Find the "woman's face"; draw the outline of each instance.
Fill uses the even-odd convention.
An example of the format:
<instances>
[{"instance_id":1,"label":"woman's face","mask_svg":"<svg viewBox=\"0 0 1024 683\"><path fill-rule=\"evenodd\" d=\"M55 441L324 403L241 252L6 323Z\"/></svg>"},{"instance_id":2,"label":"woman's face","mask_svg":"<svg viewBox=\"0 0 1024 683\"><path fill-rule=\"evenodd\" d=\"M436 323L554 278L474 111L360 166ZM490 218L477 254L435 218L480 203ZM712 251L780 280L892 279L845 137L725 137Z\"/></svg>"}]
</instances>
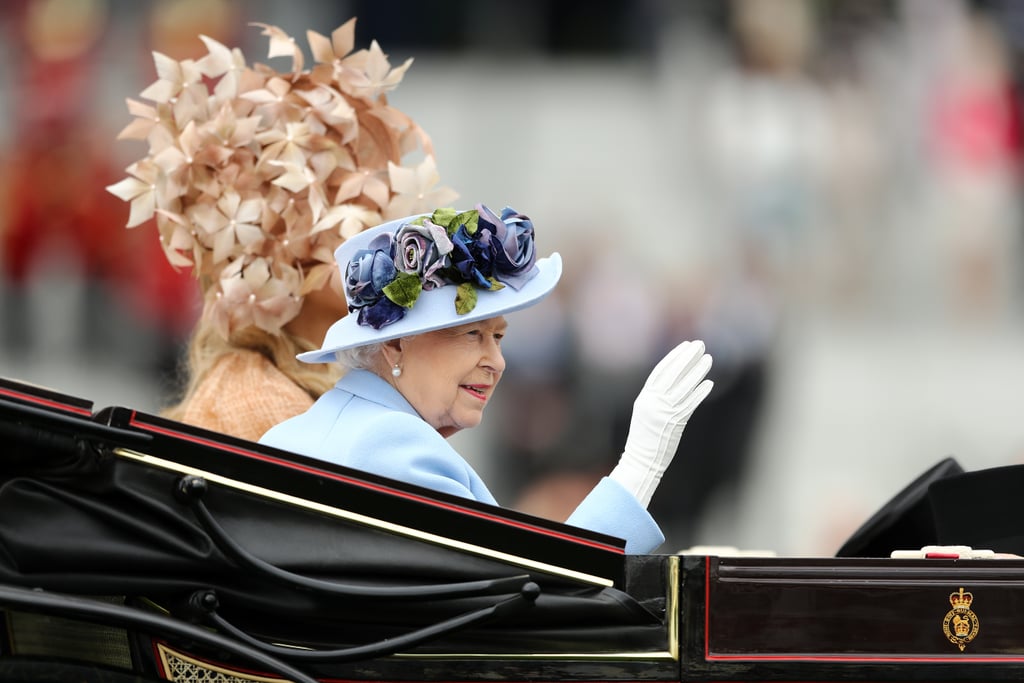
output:
<instances>
[{"instance_id":1,"label":"woman's face","mask_svg":"<svg viewBox=\"0 0 1024 683\"><path fill-rule=\"evenodd\" d=\"M505 369L505 362L499 345L507 327L505 317L497 317L461 326L430 332L399 340L400 353L396 360L402 371L398 378L387 375L421 417L446 438L462 429L477 426L482 418L482 413Z\"/></svg>"}]
</instances>

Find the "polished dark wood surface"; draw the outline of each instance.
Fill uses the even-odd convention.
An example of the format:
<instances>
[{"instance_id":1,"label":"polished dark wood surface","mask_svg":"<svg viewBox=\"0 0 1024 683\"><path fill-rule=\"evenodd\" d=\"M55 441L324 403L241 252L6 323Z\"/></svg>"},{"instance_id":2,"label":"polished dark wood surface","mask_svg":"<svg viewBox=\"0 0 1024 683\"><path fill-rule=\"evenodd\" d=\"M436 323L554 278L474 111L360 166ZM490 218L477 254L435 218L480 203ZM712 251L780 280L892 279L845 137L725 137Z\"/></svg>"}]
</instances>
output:
<instances>
[{"instance_id":1,"label":"polished dark wood surface","mask_svg":"<svg viewBox=\"0 0 1024 683\"><path fill-rule=\"evenodd\" d=\"M681 621L682 680L1023 680L1024 668L1024 561L994 559L916 560L813 558L739 558L685 557L680 579L683 602ZM956 639L952 619L967 612L955 612L950 598L962 589L971 595L975 623L969 639Z\"/></svg>"}]
</instances>

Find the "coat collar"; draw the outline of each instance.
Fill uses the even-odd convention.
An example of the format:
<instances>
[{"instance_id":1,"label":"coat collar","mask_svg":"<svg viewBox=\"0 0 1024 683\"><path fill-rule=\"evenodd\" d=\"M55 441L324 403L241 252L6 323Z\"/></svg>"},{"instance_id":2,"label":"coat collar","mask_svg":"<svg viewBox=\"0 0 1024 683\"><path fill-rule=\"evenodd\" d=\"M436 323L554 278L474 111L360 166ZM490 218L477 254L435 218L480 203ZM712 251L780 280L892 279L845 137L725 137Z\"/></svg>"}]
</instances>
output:
<instances>
[{"instance_id":1,"label":"coat collar","mask_svg":"<svg viewBox=\"0 0 1024 683\"><path fill-rule=\"evenodd\" d=\"M368 370L354 369L349 371L335 384L337 388L369 401L379 404L390 409L408 413L415 416L420 417L418 413L399 391L378 375Z\"/></svg>"}]
</instances>

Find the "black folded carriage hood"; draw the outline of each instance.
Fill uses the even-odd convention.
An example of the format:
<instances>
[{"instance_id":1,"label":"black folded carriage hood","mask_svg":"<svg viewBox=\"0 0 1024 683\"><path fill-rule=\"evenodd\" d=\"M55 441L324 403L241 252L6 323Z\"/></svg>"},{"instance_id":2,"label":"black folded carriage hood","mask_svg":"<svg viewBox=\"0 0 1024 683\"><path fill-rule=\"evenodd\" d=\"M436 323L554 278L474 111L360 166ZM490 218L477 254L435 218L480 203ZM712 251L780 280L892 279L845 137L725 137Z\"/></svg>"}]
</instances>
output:
<instances>
[{"instance_id":1,"label":"black folded carriage hood","mask_svg":"<svg viewBox=\"0 0 1024 683\"><path fill-rule=\"evenodd\" d=\"M397 652L427 654L602 652L663 652L666 648L664 564L625 556L621 540L318 461L120 407L94 412L88 402L2 379L0 393L0 580L5 586L82 597L118 596L127 605L201 628L273 656L318 664L380 657Z\"/></svg>"}]
</instances>

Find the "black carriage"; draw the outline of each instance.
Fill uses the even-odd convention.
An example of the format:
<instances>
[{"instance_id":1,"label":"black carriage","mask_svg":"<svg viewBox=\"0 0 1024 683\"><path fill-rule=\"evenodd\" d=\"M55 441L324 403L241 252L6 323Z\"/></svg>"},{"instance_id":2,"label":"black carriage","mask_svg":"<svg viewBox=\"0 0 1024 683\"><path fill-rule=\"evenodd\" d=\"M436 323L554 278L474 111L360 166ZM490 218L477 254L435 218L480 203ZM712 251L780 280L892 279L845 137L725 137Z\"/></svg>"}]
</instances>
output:
<instances>
[{"instance_id":1,"label":"black carriage","mask_svg":"<svg viewBox=\"0 0 1024 683\"><path fill-rule=\"evenodd\" d=\"M97 410L86 400L8 380L0 380L0 608L4 616L0 652L0 681L235 683L247 681L644 681L1021 680L1024 674L1024 560L724 557L668 554L626 555L618 539L386 479L117 407Z\"/></svg>"}]
</instances>

